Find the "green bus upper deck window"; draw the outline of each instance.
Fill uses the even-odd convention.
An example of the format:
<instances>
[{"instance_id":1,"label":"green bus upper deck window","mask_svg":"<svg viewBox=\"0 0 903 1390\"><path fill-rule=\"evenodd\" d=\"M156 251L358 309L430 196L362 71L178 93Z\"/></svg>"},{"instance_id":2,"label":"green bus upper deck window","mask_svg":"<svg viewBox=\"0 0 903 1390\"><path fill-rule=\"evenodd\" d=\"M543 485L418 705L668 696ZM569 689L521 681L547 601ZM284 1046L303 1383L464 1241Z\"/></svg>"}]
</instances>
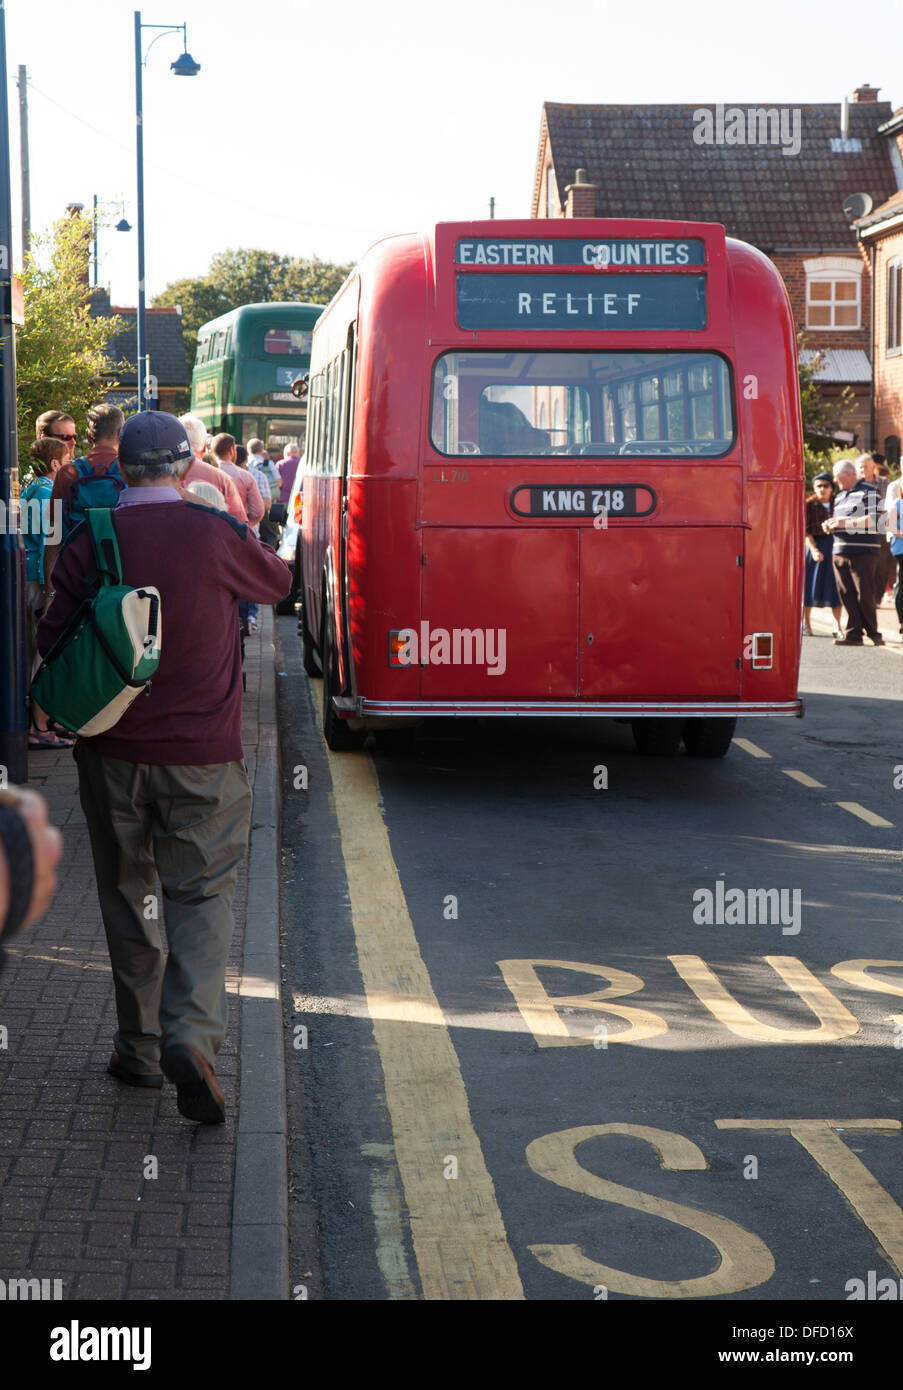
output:
<instances>
[{"instance_id":1,"label":"green bus upper deck window","mask_svg":"<svg viewBox=\"0 0 903 1390\"><path fill-rule=\"evenodd\" d=\"M612 456L623 454L684 457L725 455L732 447L735 435L730 368L725 360L712 352L449 352L437 360L433 373L431 440L438 452L448 455L482 454L496 457L569 455Z\"/></svg>"},{"instance_id":2,"label":"green bus upper deck window","mask_svg":"<svg viewBox=\"0 0 903 1390\"><path fill-rule=\"evenodd\" d=\"M311 351L312 331L290 329L274 328L266 331L263 340L263 349L266 354L286 356L309 356Z\"/></svg>"}]
</instances>

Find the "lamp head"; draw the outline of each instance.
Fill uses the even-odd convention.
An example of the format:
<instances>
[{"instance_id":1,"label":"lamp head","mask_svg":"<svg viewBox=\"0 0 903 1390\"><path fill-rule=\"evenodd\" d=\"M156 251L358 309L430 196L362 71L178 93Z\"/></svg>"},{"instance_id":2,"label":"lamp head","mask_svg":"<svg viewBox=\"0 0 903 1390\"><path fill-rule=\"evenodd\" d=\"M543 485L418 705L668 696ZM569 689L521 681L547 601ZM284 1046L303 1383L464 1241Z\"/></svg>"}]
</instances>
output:
<instances>
[{"instance_id":1,"label":"lamp head","mask_svg":"<svg viewBox=\"0 0 903 1390\"><path fill-rule=\"evenodd\" d=\"M132 228L124 216L116 225L115 229L119 232L129 232Z\"/></svg>"},{"instance_id":2,"label":"lamp head","mask_svg":"<svg viewBox=\"0 0 903 1390\"><path fill-rule=\"evenodd\" d=\"M171 69L176 76L192 77L198 74L201 68L200 64L196 62L186 50L178 59L171 64Z\"/></svg>"}]
</instances>

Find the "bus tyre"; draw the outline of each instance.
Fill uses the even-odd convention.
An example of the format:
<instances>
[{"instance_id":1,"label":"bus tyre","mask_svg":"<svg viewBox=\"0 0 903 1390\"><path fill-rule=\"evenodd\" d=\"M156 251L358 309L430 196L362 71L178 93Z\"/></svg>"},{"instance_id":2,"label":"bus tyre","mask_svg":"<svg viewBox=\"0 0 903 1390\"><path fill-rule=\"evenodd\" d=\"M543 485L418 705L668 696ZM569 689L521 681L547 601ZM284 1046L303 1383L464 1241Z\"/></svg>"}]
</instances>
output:
<instances>
[{"instance_id":1,"label":"bus tyre","mask_svg":"<svg viewBox=\"0 0 903 1390\"><path fill-rule=\"evenodd\" d=\"M686 720L683 738L687 753L692 756L711 758L723 757L729 749L735 730L736 718L715 717Z\"/></svg>"},{"instance_id":2,"label":"bus tyre","mask_svg":"<svg viewBox=\"0 0 903 1390\"><path fill-rule=\"evenodd\" d=\"M308 676L318 678L323 674L314 654L314 643L306 619L306 606L302 600L299 611L298 621L301 640L303 669Z\"/></svg>"},{"instance_id":3,"label":"bus tyre","mask_svg":"<svg viewBox=\"0 0 903 1390\"><path fill-rule=\"evenodd\" d=\"M337 655L334 644L334 620L331 611L326 608L321 632L324 687L323 688L323 734L328 748L333 751L349 751L361 748L366 737L366 730L352 730L337 714L332 704L333 696L339 695Z\"/></svg>"},{"instance_id":4,"label":"bus tyre","mask_svg":"<svg viewBox=\"0 0 903 1390\"><path fill-rule=\"evenodd\" d=\"M641 754L653 756L672 756L678 752L683 731L684 720L668 718L645 718L632 721L632 730L636 748Z\"/></svg>"}]
</instances>

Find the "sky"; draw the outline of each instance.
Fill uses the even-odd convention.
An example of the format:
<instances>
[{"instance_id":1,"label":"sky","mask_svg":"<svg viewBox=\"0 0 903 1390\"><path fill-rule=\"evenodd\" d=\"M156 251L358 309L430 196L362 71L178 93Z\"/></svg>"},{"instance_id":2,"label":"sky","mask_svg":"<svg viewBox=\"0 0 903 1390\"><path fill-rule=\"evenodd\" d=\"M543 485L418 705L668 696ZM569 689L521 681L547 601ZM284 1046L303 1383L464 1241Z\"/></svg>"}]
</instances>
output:
<instances>
[{"instance_id":1,"label":"sky","mask_svg":"<svg viewBox=\"0 0 903 1390\"><path fill-rule=\"evenodd\" d=\"M381 237L450 220L483 219L494 196L496 217L529 217L543 101L578 103L796 104L837 101L865 82L881 88L880 99L903 106L903 0L873 0L861 24L845 0L759 0L733 5L717 0L354 0L329 5L281 0L156 0L141 16L144 25L187 24L188 50L202 67L194 79L175 77L169 67L182 51L182 32L160 36L147 56L144 77L146 268L149 299L173 279L202 275L219 250L254 246L293 256L352 262ZM134 228L136 203L134 7L128 0L5 0L15 257L22 243L17 66L27 66L32 232L46 231L71 202L101 201L100 283L110 286L114 304L135 305L137 292L137 234L114 231L121 201ZM144 52L158 31L143 30Z\"/></svg>"}]
</instances>

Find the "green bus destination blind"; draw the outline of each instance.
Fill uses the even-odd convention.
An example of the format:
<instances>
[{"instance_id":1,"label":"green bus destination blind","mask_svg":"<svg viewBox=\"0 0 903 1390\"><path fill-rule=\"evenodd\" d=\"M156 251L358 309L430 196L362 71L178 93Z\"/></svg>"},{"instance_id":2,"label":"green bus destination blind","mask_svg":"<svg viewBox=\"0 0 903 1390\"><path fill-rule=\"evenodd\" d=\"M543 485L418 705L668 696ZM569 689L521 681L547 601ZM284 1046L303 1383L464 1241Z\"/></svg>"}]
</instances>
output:
<instances>
[{"instance_id":1,"label":"green bus destination blind","mask_svg":"<svg viewBox=\"0 0 903 1390\"><path fill-rule=\"evenodd\" d=\"M460 328L474 330L565 331L590 328L605 331L662 331L701 330L706 326L705 275L606 274L597 279L583 274L507 274L457 274L457 318Z\"/></svg>"}]
</instances>

